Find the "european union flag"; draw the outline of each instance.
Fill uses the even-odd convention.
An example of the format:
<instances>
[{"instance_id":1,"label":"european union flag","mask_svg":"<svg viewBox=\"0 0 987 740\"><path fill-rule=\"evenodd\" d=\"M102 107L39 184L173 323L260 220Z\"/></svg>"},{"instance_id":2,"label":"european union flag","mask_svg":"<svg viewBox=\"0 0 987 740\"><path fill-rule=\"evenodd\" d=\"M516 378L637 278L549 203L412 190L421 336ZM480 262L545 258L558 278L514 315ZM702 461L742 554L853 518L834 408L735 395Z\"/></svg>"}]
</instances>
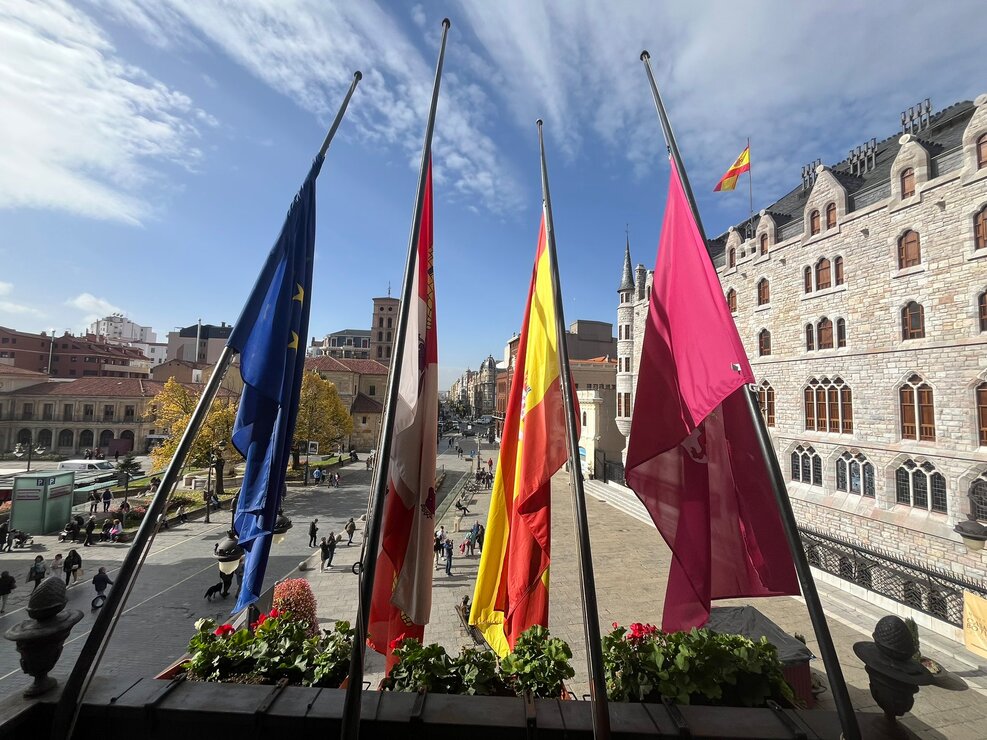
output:
<instances>
[{"instance_id":1,"label":"european union flag","mask_svg":"<svg viewBox=\"0 0 987 740\"><path fill-rule=\"evenodd\" d=\"M245 383L232 436L232 443L246 459L243 482L234 521L240 544L247 553L243 581L235 612L257 600L261 591L272 539L272 529L279 510L297 414L308 330L314 255L316 211L315 182L325 158L320 155L315 161L300 191L292 204L278 240L274 246L228 341L228 346L239 352L241 373Z\"/></svg>"}]
</instances>

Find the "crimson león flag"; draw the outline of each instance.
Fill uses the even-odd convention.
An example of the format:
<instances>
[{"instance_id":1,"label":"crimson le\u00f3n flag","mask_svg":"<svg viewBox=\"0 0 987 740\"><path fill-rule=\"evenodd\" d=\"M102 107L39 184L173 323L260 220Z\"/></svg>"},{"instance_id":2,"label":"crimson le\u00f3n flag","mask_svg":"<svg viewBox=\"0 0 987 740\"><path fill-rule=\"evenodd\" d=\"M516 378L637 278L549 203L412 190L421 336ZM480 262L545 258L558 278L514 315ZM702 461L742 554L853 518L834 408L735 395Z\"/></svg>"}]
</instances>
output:
<instances>
[{"instance_id":1,"label":"crimson le\u00f3n flag","mask_svg":"<svg viewBox=\"0 0 987 740\"><path fill-rule=\"evenodd\" d=\"M753 373L673 161L642 353L627 458L626 480L644 504L673 555L666 592L662 627L667 631L687 630L707 622L711 599L799 594L798 582L768 475L745 399L746 385L754 382Z\"/></svg>"}]
</instances>

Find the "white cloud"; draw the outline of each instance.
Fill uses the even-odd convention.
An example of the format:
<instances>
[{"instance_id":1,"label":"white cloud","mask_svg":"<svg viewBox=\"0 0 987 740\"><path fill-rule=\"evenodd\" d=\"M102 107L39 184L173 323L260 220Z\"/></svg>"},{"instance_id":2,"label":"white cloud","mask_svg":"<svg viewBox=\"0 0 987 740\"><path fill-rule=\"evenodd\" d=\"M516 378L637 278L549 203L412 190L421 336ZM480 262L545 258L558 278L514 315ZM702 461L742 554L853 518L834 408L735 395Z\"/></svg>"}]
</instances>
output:
<instances>
[{"instance_id":1,"label":"white cloud","mask_svg":"<svg viewBox=\"0 0 987 740\"><path fill-rule=\"evenodd\" d=\"M844 158L847 149L873 136L886 136L896 130L898 111L928 96L939 96L939 107L983 92L987 63L976 24L949 21L982 15L982 5L968 0L950 5L947 16L939 5L916 2L897 3L891 16L884 5L840 1L823 4L774 2L606 3L592 0L540 3L517 0L483 3L460 0L455 17L463 18L479 42L476 51L511 84L499 84L500 102L521 127L540 115L546 119L546 134L571 158L585 154L585 140L594 135L642 174L661 162L664 146L639 52L647 47L678 140L698 191L711 187L751 137L755 188L779 195L797 184L800 165L818 156L830 162ZM929 33L946 23L949 33ZM764 167L768 161L781 163L781 168Z\"/></svg>"},{"instance_id":2,"label":"white cloud","mask_svg":"<svg viewBox=\"0 0 987 740\"><path fill-rule=\"evenodd\" d=\"M45 316L43 312L35 308L26 305L4 300L0 300L0 314L7 314L20 317L29 316L40 317Z\"/></svg>"},{"instance_id":3,"label":"white cloud","mask_svg":"<svg viewBox=\"0 0 987 740\"><path fill-rule=\"evenodd\" d=\"M153 165L164 162L192 168L201 155L195 145L198 125L214 125L214 119L196 108L185 94L169 88L120 58L105 31L89 15L61 0L39 0L33 3L16 2L0 4L0 97L4 102L0 125L0 208L26 207L64 210L88 217L138 224L152 209L142 191L155 177Z\"/></svg>"},{"instance_id":4,"label":"white cloud","mask_svg":"<svg viewBox=\"0 0 987 740\"><path fill-rule=\"evenodd\" d=\"M210 0L96 0L99 5L142 32L153 43L165 46L208 43L217 47L265 83L328 122L335 113L356 68L365 73L348 114L346 132L356 132L372 145L396 147L416 169L431 90L440 29L438 22L427 29L421 48L409 39L389 8L370 2L326 3L319 0L245 0L234 5ZM493 212L506 212L518 206L521 192L515 176L488 133L489 117L494 108L483 89L460 78L450 60L455 51L447 56L433 146L435 178L464 200L479 200Z\"/></svg>"},{"instance_id":5,"label":"white cloud","mask_svg":"<svg viewBox=\"0 0 987 740\"><path fill-rule=\"evenodd\" d=\"M81 320L87 325L107 316L115 313L126 314L126 311L114 305L104 298L97 297L90 293L84 292L73 298L66 301L67 306L77 309L85 314Z\"/></svg>"},{"instance_id":6,"label":"white cloud","mask_svg":"<svg viewBox=\"0 0 987 740\"><path fill-rule=\"evenodd\" d=\"M413 6L410 11L413 22L420 28L425 28L427 17L422 5L418 4Z\"/></svg>"},{"instance_id":7,"label":"white cloud","mask_svg":"<svg viewBox=\"0 0 987 740\"><path fill-rule=\"evenodd\" d=\"M13 287L12 283L0 281L0 296L7 295L12 291Z\"/></svg>"}]
</instances>

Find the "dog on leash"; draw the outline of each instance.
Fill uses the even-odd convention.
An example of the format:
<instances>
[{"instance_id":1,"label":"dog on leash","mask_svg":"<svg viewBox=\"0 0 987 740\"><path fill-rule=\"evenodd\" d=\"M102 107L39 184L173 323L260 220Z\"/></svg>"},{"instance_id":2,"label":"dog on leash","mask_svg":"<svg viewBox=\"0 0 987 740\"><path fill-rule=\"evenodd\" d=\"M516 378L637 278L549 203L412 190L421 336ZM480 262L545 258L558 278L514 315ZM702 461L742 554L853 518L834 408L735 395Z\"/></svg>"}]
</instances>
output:
<instances>
[{"instance_id":1,"label":"dog on leash","mask_svg":"<svg viewBox=\"0 0 987 740\"><path fill-rule=\"evenodd\" d=\"M223 586L222 582L221 582L209 587L205 593L204 598L211 601L213 597L221 593Z\"/></svg>"}]
</instances>

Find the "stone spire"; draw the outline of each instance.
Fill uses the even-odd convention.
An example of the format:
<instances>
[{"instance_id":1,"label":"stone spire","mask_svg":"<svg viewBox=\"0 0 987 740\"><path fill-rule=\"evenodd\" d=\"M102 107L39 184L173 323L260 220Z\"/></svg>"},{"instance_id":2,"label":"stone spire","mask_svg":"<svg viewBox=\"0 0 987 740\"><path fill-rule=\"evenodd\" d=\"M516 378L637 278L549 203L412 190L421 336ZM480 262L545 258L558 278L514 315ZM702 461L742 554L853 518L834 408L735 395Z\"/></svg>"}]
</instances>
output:
<instances>
[{"instance_id":1,"label":"stone spire","mask_svg":"<svg viewBox=\"0 0 987 740\"><path fill-rule=\"evenodd\" d=\"M634 290L635 286L629 246L629 235L625 247L625 255L621 283L618 292L628 290Z\"/></svg>"}]
</instances>

